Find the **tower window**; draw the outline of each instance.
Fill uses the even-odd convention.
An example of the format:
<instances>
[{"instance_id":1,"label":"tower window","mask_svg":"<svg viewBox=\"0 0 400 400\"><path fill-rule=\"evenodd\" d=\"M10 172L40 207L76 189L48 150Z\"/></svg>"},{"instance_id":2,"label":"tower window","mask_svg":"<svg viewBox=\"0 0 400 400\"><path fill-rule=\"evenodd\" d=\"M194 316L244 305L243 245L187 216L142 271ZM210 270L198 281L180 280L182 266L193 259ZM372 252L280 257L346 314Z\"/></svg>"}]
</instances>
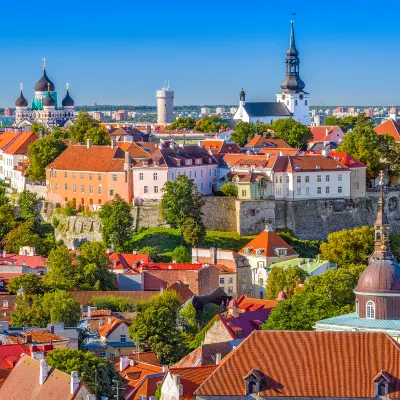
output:
<instances>
[{"instance_id":1,"label":"tower window","mask_svg":"<svg viewBox=\"0 0 400 400\"><path fill-rule=\"evenodd\" d=\"M298 104L297 98L295 101L295 106L299 105Z\"/></svg>"},{"instance_id":2,"label":"tower window","mask_svg":"<svg viewBox=\"0 0 400 400\"><path fill-rule=\"evenodd\" d=\"M368 301L366 304L366 318L369 319L375 319L375 303L372 301Z\"/></svg>"},{"instance_id":3,"label":"tower window","mask_svg":"<svg viewBox=\"0 0 400 400\"><path fill-rule=\"evenodd\" d=\"M309 101L305 100L305 104L307 107L308 103L308 102Z\"/></svg>"}]
</instances>

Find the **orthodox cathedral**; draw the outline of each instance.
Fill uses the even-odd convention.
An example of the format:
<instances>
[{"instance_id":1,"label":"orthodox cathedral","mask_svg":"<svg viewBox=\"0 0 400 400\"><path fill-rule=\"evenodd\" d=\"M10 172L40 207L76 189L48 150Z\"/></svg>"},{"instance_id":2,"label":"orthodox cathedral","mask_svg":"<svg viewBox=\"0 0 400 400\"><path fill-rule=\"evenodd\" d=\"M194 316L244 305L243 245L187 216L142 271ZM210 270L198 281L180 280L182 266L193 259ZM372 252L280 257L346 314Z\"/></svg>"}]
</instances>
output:
<instances>
[{"instance_id":1,"label":"orthodox cathedral","mask_svg":"<svg viewBox=\"0 0 400 400\"><path fill-rule=\"evenodd\" d=\"M305 125L310 125L309 104L309 93L304 92L305 84L301 79L299 73L299 54L295 44L294 21L291 21L290 45L286 53L286 76L284 80L280 85L282 91L276 94L277 102L245 102L245 93L243 89L240 93L240 99L239 106L233 118L233 119L248 122L252 122L273 123L276 119L291 118Z\"/></svg>"},{"instance_id":2,"label":"orthodox cathedral","mask_svg":"<svg viewBox=\"0 0 400 400\"><path fill-rule=\"evenodd\" d=\"M55 90L55 86L52 81L47 77L46 64L44 59L43 71L43 75L35 86L35 95L30 109L28 106L28 102L24 96L21 85L19 98L15 101L16 113L15 126L20 127L30 125L34 122L40 123L47 126L63 126L74 119L74 102L69 93L69 86L67 83L67 88L66 95L62 101L61 106L58 104L57 93Z\"/></svg>"}]
</instances>

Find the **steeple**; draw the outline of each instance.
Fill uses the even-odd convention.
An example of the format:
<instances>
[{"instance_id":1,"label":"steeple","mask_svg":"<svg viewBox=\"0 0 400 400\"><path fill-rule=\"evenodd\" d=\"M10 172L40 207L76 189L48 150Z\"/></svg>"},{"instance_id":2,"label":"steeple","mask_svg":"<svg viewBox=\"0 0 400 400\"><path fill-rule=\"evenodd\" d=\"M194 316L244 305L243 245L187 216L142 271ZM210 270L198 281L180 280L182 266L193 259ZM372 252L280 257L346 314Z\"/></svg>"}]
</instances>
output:
<instances>
[{"instance_id":1,"label":"steeple","mask_svg":"<svg viewBox=\"0 0 400 400\"><path fill-rule=\"evenodd\" d=\"M240 97L240 104L243 105L245 104L245 93L243 87L242 90L241 90L239 95Z\"/></svg>"},{"instance_id":2,"label":"steeple","mask_svg":"<svg viewBox=\"0 0 400 400\"><path fill-rule=\"evenodd\" d=\"M291 23L291 27L290 42L289 48L286 53L286 62L285 60L286 68L286 76L285 80L281 83L281 87L285 93L295 93L300 92L304 89L305 83L301 79L299 75L299 67L300 61L298 56L299 54L295 44L294 22L292 19Z\"/></svg>"}]
</instances>

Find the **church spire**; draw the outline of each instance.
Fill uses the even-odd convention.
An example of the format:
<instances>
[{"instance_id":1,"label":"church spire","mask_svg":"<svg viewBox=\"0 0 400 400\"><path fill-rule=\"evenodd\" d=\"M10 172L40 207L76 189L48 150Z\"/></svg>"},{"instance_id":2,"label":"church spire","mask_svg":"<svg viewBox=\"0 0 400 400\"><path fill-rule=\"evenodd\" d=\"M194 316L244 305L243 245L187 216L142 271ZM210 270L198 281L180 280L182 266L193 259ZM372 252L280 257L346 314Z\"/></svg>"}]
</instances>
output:
<instances>
[{"instance_id":1,"label":"church spire","mask_svg":"<svg viewBox=\"0 0 400 400\"><path fill-rule=\"evenodd\" d=\"M299 75L299 67L300 61L298 56L299 54L295 44L294 22L292 19L291 24L291 28L290 41L289 48L286 53L286 62L285 60L286 68L286 76L285 80L281 83L281 87L285 93L295 93L300 92L305 88L305 83L301 79Z\"/></svg>"}]
</instances>

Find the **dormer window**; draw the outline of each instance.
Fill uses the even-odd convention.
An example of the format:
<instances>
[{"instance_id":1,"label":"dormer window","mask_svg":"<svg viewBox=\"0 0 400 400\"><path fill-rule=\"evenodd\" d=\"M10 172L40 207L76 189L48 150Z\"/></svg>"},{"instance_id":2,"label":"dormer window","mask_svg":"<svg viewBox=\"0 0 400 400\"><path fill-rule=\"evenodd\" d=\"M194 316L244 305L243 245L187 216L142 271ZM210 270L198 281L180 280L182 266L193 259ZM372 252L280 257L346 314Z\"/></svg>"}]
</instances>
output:
<instances>
[{"instance_id":1,"label":"dormer window","mask_svg":"<svg viewBox=\"0 0 400 400\"><path fill-rule=\"evenodd\" d=\"M382 370L373 378L374 384L374 396L377 397L388 397L389 393L389 387L392 379L390 374L383 370Z\"/></svg>"},{"instance_id":2,"label":"dormer window","mask_svg":"<svg viewBox=\"0 0 400 400\"><path fill-rule=\"evenodd\" d=\"M286 256L287 254L287 249L285 248L279 248L275 250L277 255L280 256Z\"/></svg>"},{"instance_id":3,"label":"dormer window","mask_svg":"<svg viewBox=\"0 0 400 400\"><path fill-rule=\"evenodd\" d=\"M372 301L368 301L366 304L366 318L369 319L375 319L375 303Z\"/></svg>"},{"instance_id":4,"label":"dormer window","mask_svg":"<svg viewBox=\"0 0 400 400\"><path fill-rule=\"evenodd\" d=\"M246 390L245 395L254 394L259 393L261 390L261 382L264 376L265 375L259 370L252 368L247 375L243 377L246 383Z\"/></svg>"},{"instance_id":5,"label":"dormer window","mask_svg":"<svg viewBox=\"0 0 400 400\"><path fill-rule=\"evenodd\" d=\"M192 165L192 160L190 159L186 159L185 161L185 165Z\"/></svg>"}]
</instances>

